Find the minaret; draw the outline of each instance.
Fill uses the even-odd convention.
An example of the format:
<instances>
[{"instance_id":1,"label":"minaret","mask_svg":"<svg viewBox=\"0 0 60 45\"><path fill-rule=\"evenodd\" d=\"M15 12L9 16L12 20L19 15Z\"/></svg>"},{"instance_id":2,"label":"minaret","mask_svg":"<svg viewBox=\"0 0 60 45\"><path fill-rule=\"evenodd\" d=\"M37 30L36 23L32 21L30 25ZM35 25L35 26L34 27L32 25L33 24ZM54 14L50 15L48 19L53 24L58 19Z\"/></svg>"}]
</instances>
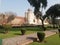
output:
<instances>
[{"instance_id":1,"label":"minaret","mask_svg":"<svg viewBox=\"0 0 60 45\"><path fill-rule=\"evenodd\" d=\"M26 13L25 11L25 16L27 20L27 23L30 24L34 24L35 22L34 21L35 17L34 14L31 9L28 9Z\"/></svg>"}]
</instances>

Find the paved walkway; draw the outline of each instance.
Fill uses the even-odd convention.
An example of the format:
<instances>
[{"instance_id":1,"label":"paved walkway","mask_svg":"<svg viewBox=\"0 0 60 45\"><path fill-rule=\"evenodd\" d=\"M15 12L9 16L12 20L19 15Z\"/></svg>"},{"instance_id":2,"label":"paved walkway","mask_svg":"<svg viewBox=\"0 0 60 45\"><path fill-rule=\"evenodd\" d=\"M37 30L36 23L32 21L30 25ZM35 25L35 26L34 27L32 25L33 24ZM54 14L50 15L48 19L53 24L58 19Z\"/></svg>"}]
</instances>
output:
<instances>
[{"instance_id":1,"label":"paved walkway","mask_svg":"<svg viewBox=\"0 0 60 45\"><path fill-rule=\"evenodd\" d=\"M37 36L35 32L34 34L25 35L16 37L11 38L3 39L3 45L28 45L26 44L30 43L34 41L32 39L37 38ZM45 31L46 36L44 37L46 37L56 34L56 32L52 31Z\"/></svg>"}]
</instances>

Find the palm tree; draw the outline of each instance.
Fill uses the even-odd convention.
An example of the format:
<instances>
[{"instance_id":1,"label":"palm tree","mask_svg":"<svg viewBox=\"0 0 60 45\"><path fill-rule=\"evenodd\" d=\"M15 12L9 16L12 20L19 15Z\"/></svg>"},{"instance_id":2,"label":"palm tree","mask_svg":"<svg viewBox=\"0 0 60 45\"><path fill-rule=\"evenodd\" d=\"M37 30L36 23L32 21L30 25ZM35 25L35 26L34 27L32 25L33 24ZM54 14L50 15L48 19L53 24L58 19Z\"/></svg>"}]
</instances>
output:
<instances>
[{"instance_id":1,"label":"palm tree","mask_svg":"<svg viewBox=\"0 0 60 45\"><path fill-rule=\"evenodd\" d=\"M37 19L40 18L42 22L42 25L44 27L44 24L43 21L44 21L44 19L42 15L41 9L45 8L44 9L46 8L47 5L47 0L28 0L29 3L30 3L30 5L34 7L34 13ZM42 8L40 9L40 8Z\"/></svg>"},{"instance_id":2,"label":"palm tree","mask_svg":"<svg viewBox=\"0 0 60 45\"><path fill-rule=\"evenodd\" d=\"M52 6L46 11L46 17L51 17L52 20L51 20L54 28L55 18L60 17L60 4L56 4Z\"/></svg>"}]
</instances>

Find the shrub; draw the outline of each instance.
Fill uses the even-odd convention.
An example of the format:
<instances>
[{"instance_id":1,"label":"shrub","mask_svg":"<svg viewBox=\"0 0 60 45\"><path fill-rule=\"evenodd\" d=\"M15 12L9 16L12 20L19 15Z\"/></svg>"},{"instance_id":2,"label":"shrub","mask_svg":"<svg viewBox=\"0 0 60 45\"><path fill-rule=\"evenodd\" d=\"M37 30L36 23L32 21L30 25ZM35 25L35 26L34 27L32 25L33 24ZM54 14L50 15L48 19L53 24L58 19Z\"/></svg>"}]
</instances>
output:
<instances>
[{"instance_id":1,"label":"shrub","mask_svg":"<svg viewBox=\"0 0 60 45\"><path fill-rule=\"evenodd\" d=\"M11 25L7 24L3 25L3 27L5 31L5 33L9 33L7 32L12 28Z\"/></svg>"},{"instance_id":2,"label":"shrub","mask_svg":"<svg viewBox=\"0 0 60 45\"><path fill-rule=\"evenodd\" d=\"M0 33L3 33L4 29L3 31L3 27L4 26L0 25Z\"/></svg>"},{"instance_id":3,"label":"shrub","mask_svg":"<svg viewBox=\"0 0 60 45\"><path fill-rule=\"evenodd\" d=\"M59 35L60 38L60 28L58 29Z\"/></svg>"},{"instance_id":4,"label":"shrub","mask_svg":"<svg viewBox=\"0 0 60 45\"><path fill-rule=\"evenodd\" d=\"M25 27L24 29L23 27L21 30L22 35L24 35L26 31Z\"/></svg>"},{"instance_id":5,"label":"shrub","mask_svg":"<svg viewBox=\"0 0 60 45\"><path fill-rule=\"evenodd\" d=\"M47 28L52 28L52 26L47 26Z\"/></svg>"},{"instance_id":6,"label":"shrub","mask_svg":"<svg viewBox=\"0 0 60 45\"><path fill-rule=\"evenodd\" d=\"M42 42L43 41L45 37L45 33L43 32L37 32L37 36L40 42Z\"/></svg>"},{"instance_id":7,"label":"shrub","mask_svg":"<svg viewBox=\"0 0 60 45\"><path fill-rule=\"evenodd\" d=\"M60 33L60 29L58 29L59 34Z\"/></svg>"},{"instance_id":8,"label":"shrub","mask_svg":"<svg viewBox=\"0 0 60 45\"><path fill-rule=\"evenodd\" d=\"M3 29L3 27L4 26L0 25L0 29Z\"/></svg>"},{"instance_id":9,"label":"shrub","mask_svg":"<svg viewBox=\"0 0 60 45\"><path fill-rule=\"evenodd\" d=\"M46 31L46 27L45 28L44 26L43 31Z\"/></svg>"}]
</instances>

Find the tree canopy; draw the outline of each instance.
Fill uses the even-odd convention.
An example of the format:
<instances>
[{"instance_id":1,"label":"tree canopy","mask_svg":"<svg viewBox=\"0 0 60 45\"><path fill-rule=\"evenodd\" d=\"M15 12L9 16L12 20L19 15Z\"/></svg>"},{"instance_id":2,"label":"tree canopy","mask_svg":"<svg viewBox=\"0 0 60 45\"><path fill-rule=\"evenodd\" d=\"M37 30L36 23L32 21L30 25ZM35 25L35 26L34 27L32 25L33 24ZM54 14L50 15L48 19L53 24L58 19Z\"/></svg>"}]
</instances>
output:
<instances>
[{"instance_id":1,"label":"tree canopy","mask_svg":"<svg viewBox=\"0 0 60 45\"><path fill-rule=\"evenodd\" d=\"M6 24L10 22L15 18L16 14L12 12L13 13L9 13L7 12L5 13L0 13L0 22L3 22L2 25L5 21Z\"/></svg>"},{"instance_id":2,"label":"tree canopy","mask_svg":"<svg viewBox=\"0 0 60 45\"><path fill-rule=\"evenodd\" d=\"M31 4L30 5L34 7L34 14L36 15L39 11L41 7L44 8L46 8L47 4L47 0L29 0L27 1Z\"/></svg>"},{"instance_id":3,"label":"tree canopy","mask_svg":"<svg viewBox=\"0 0 60 45\"><path fill-rule=\"evenodd\" d=\"M44 19L41 11L44 8L45 10L46 6L47 6L47 0L28 0L29 3L30 3L30 5L34 7L34 13L37 19L38 20L38 18L41 19L41 22L42 22L42 26L44 28L44 20L45 18ZM46 17L44 16L44 17ZM44 29L44 30L46 30ZM37 21L38 22L38 21Z\"/></svg>"},{"instance_id":4,"label":"tree canopy","mask_svg":"<svg viewBox=\"0 0 60 45\"><path fill-rule=\"evenodd\" d=\"M46 11L46 15L49 16L56 18L56 17L60 17L60 4L56 4L52 6Z\"/></svg>"},{"instance_id":5,"label":"tree canopy","mask_svg":"<svg viewBox=\"0 0 60 45\"><path fill-rule=\"evenodd\" d=\"M53 28L56 23L56 21L55 21L57 17L60 17L60 4L56 4L52 6L46 11L46 13L45 17L48 17L50 21L51 23L52 21L53 26Z\"/></svg>"}]
</instances>

